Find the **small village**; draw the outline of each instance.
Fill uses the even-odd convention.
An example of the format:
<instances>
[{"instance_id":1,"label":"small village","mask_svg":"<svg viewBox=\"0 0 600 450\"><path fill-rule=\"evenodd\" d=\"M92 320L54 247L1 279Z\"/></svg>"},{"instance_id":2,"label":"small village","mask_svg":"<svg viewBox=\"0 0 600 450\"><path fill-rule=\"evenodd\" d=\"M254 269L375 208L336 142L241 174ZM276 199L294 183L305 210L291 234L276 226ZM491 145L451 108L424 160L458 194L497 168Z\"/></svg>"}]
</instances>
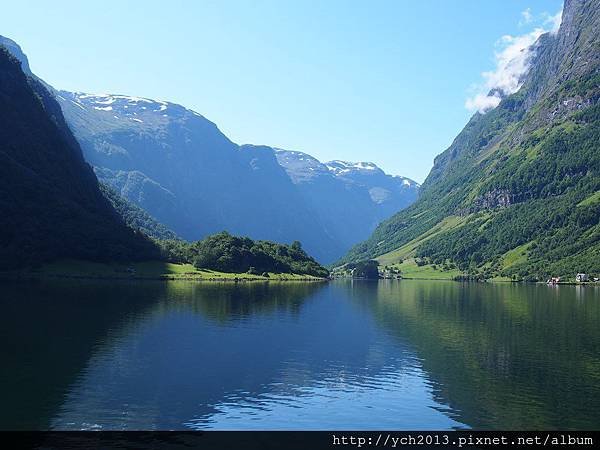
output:
<instances>
[{"instance_id":1,"label":"small village","mask_svg":"<svg viewBox=\"0 0 600 450\"><path fill-rule=\"evenodd\" d=\"M364 279L374 280L375 279L395 280L408 279L416 279L413 277L404 277L402 272L399 268L392 266L379 266L376 260L370 260L357 263L347 263L342 266L334 268L331 272L330 278L334 279L339 278ZM555 276L548 278L545 282L542 280L537 282L549 285L589 285L600 284L600 277L581 272L574 274L573 278L567 277ZM491 280L465 275L453 278L456 281L503 281L518 282L523 281L515 279L511 280L493 279Z\"/></svg>"},{"instance_id":2,"label":"small village","mask_svg":"<svg viewBox=\"0 0 600 450\"><path fill-rule=\"evenodd\" d=\"M596 283L600 283L600 277L593 277L586 273L577 273L575 276L575 284ZM568 284L574 284L562 279L562 277L552 277L545 282L549 285Z\"/></svg>"}]
</instances>

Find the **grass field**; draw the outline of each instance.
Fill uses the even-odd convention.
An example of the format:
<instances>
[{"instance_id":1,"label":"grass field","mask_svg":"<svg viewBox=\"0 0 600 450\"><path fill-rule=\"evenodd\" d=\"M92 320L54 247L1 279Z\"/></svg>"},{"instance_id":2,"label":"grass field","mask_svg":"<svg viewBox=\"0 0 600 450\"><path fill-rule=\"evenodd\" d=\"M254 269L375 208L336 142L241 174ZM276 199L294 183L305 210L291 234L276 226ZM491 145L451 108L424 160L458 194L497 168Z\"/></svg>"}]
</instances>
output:
<instances>
[{"instance_id":1,"label":"grass field","mask_svg":"<svg viewBox=\"0 0 600 450\"><path fill-rule=\"evenodd\" d=\"M421 243L425 242L441 232L450 230L462 225L469 217L449 216L426 232L399 248L375 258L379 263L381 265L387 265L396 264L400 261L414 256L415 250Z\"/></svg>"},{"instance_id":2,"label":"grass field","mask_svg":"<svg viewBox=\"0 0 600 450\"><path fill-rule=\"evenodd\" d=\"M426 265L418 266L413 258L410 258L399 264L391 265L395 268L400 269L402 278L407 279L417 279L440 280L451 280L458 276L462 275L461 271L457 269L442 270L440 266L433 267L433 265Z\"/></svg>"},{"instance_id":3,"label":"grass field","mask_svg":"<svg viewBox=\"0 0 600 450\"><path fill-rule=\"evenodd\" d=\"M600 202L600 191L596 191L596 192L577 204L577 206L587 206Z\"/></svg>"},{"instance_id":4,"label":"grass field","mask_svg":"<svg viewBox=\"0 0 600 450\"><path fill-rule=\"evenodd\" d=\"M97 278L114 279L152 279L175 280L222 281L254 281L321 280L315 276L287 273L269 273L269 277L244 273L229 273L195 268L192 264L177 264L158 261L152 261L132 263L101 263L73 260L64 260L45 265L38 269L34 269L24 272L18 272L19 275L46 277Z\"/></svg>"},{"instance_id":5,"label":"grass field","mask_svg":"<svg viewBox=\"0 0 600 450\"><path fill-rule=\"evenodd\" d=\"M531 246L532 242L528 242L509 251L504 254L502 258L502 267L505 269L520 263L523 263L527 261L527 252L529 247Z\"/></svg>"}]
</instances>

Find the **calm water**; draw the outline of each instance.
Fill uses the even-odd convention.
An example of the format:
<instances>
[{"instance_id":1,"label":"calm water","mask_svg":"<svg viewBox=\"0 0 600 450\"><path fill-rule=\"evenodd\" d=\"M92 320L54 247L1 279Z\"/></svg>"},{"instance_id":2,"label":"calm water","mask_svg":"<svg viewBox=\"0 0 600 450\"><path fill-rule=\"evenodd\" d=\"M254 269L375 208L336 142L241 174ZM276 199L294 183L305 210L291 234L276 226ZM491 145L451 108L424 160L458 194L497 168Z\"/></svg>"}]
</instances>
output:
<instances>
[{"instance_id":1,"label":"calm water","mask_svg":"<svg viewBox=\"0 0 600 450\"><path fill-rule=\"evenodd\" d=\"M5 283L0 289L0 399L0 429L437 429L468 428L503 429L600 428L600 289L582 287L402 281L358 282L345 281L319 284L236 284L65 282Z\"/></svg>"}]
</instances>

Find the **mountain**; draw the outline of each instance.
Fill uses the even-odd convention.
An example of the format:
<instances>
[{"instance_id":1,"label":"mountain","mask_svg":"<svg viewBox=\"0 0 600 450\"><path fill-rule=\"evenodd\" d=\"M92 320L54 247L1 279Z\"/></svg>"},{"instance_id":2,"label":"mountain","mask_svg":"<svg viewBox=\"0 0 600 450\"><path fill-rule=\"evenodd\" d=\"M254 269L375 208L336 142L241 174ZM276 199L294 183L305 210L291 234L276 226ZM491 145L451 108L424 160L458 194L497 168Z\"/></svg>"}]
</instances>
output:
<instances>
[{"instance_id":1,"label":"mountain","mask_svg":"<svg viewBox=\"0 0 600 450\"><path fill-rule=\"evenodd\" d=\"M423 185L418 202L380 224L369 239L355 246L340 262L377 258L383 265L410 261L454 267L481 277L501 275L515 278L542 279L550 275L574 276L576 272L600 272L600 85L599 63L600 55L600 0L567 0L564 5L562 23L558 32L543 34L530 50L533 55L519 91L504 97L498 106L484 114L476 113L447 150L435 159L434 166Z\"/></svg>"},{"instance_id":2,"label":"mountain","mask_svg":"<svg viewBox=\"0 0 600 450\"><path fill-rule=\"evenodd\" d=\"M56 94L68 121L83 149L87 161L94 166L98 178L185 239L192 241L223 230L236 234L283 242L302 241L311 253L324 260L330 260L343 251L332 237L326 235L312 213L308 211L294 186L269 147L236 145L220 132L216 126L201 115L179 105L135 97L116 95L99 96L61 91Z\"/></svg>"},{"instance_id":3,"label":"mountain","mask_svg":"<svg viewBox=\"0 0 600 450\"><path fill-rule=\"evenodd\" d=\"M26 75L28 68L10 54L4 47L0 46L0 212L0 233L2 240L0 247L0 268L22 267L60 258L77 258L93 260L135 260L157 256L159 251L142 235L128 228L100 191L97 180L90 166L85 162L80 147L65 123L60 107L53 97L37 79Z\"/></svg>"},{"instance_id":4,"label":"mountain","mask_svg":"<svg viewBox=\"0 0 600 450\"><path fill-rule=\"evenodd\" d=\"M126 199L110 187L102 183L99 183L100 191L123 220L127 226L142 233L151 238L158 240L178 240L179 238L175 233L170 230L151 216L144 210Z\"/></svg>"},{"instance_id":5,"label":"mountain","mask_svg":"<svg viewBox=\"0 0 600 450\"><path fill-rule=\"evenodd\" d=\"M340 173L323 165L328 180L302 181L286 161L285 152L267 146L235 145L214 124L199 114L176 104L120 95L96 95L59 91L57 96L68 122L82 146L86 160L92 164L99 179L137 205L185 239L196 240L222 230L259 239L283 242L301 241L309 252L322 262L331 262L338 258L355 243L367 237L379 222L416 199L418 185L406 179L387 176L379 169L366 171L356 170Z\"/></svg>"},{"instance_id":6,"label":"mountain","mask_svg":"<svg viewBox=\"0 0 600 450\"><path fill-rule=\"evenodd\" d=\"M321 222L327 230L332 230L345 248L349 248L354 244L370 234L380 222L414 202L418 195L419 185L410 179L386 174L373 163L365 162L354 163L343 161L333 161L322 163L312 156L301 152L276 149L276 156L279 163L285 170L302 195L303 199L316 214Z\"/></svg>"},{"instance_id":7,"label":"mountain","mask_svg":"<svg viewBox=\"0 0 600 450\"><path fill-rule=\"evenodd\" d=\"M26 56L19 45L15 42L1 35L0 36L0 45L6 48L10 54L20 62L21 68L25 75L31 77L33 75L30 69L28 60Z\"/></svg>"},{"instance_id":8,"label":"mountain","mask_svg":"<svg viewBox=\"0 0 600 450\"><path fill-rule=\"evenodd\" d=\"M301 241L309 252L323 262L331 262L338 258L355 243L367 237L379 222L417 199L418 184L406 179L387 176L378 168L363 170L357 167L347 171L324 165L308 155L260 146L234 144L211 122L199 114L176 104L120 95L96 95L59 91L57 96L66 117L82 147L86 158L94 167L99 179L142 208L186 240L196 240L222 230L254 238L284 242ZM320 166L324 177L316 179L300 175L301 171L310 172L310 168L301 166L299 157L294 159L292 155L300 155Z\"/></svg>"},{"instance_id":9,"label":"mountain","mask_svg":"<svg viewBox=\"0 0 600 450\"><path fill-rule=\"evenodd\" d=\"M274 149L268 146L238 145L229 140L214 124L200 114L174 103L122 95L76 93L51 89L61 107L65 118L82 149L86 161L92 165L99 180L126 200L146 211L148 217L139 219L146 225L151 218L190 242L223 230L257 239L285 242L301 241L308 252L326 264L340 257L354 244L367 237L379 222L415 200L420 186L408 179L389 176L371 163L347 163L336 161L324 165L308 155ZM324 177L312 178L297 175L303 171L309 172L293 154L312 160L321 167ZM0 41L28 68L27 58L18 45L9 39L0 37ZM156 237L163 232L153 225L154 232L146 227L140 228ZM116 206L114 194L108 198Z\"/></svg>"}]
</instances>

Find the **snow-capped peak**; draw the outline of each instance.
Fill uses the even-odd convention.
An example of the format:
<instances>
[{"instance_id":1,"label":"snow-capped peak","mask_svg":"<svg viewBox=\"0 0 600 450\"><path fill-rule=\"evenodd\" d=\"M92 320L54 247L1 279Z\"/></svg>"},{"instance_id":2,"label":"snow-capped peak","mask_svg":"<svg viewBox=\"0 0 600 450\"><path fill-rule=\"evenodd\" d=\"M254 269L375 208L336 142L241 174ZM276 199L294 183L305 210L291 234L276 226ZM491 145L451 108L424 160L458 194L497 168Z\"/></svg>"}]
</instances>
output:
<instances>
[{"instance_id":1,"label":"snow-capped peak","mask_svg":"<svg viewBox=\"0 0 600 450\"><path fill-rule=\"evenodd\" d=\"M73 92L61 91L56 94L61 101L84 110L96 110L104 118L122 126L128 124L146 124L145 126L153 127L163 125L171 121L188 117L192 115L205 119L202 115L177 104L135 96L107 94L93 94L81 92Z\"/></svg>"},{"instance_id":2,"label":"snow-capped peak","mask_svg":"<svg viewBox=\"0 0 600 450\"><path fill-rule=\"evenodd\" d=\"M420 186L420 184L415 181L399 175L394 175L394 179L395 178L401 179L403 184L409 187L413 186L419 188Z\"/></svg>"},{"instance_id":3,"label":"snow-capped peak","mask_svg":"<svg viewBox=\"0 0 600 450\"><path fill-rule=\"evenodd\" d=\"M353 162L338 160L333 160L325 163L326 167L333 173L336 175L339 175L351 172L360 171L380 171L381 169L375 164L371 162Z\"/></svg>"},{"instance_id":4,"label":"snow-capped peak","mask_svg":"<svg viewBox=\"0 0 600 450\"><path fill-rule=\"evenodd\" d=\"M92 107L99 110L123 109L136 108L158 112L166 110L170 104L167 102L154 100L146 98L133 96L105 94L93 94L78 92L73 93L73 100L83 105Z\"/></svg>"}]
</instances>

